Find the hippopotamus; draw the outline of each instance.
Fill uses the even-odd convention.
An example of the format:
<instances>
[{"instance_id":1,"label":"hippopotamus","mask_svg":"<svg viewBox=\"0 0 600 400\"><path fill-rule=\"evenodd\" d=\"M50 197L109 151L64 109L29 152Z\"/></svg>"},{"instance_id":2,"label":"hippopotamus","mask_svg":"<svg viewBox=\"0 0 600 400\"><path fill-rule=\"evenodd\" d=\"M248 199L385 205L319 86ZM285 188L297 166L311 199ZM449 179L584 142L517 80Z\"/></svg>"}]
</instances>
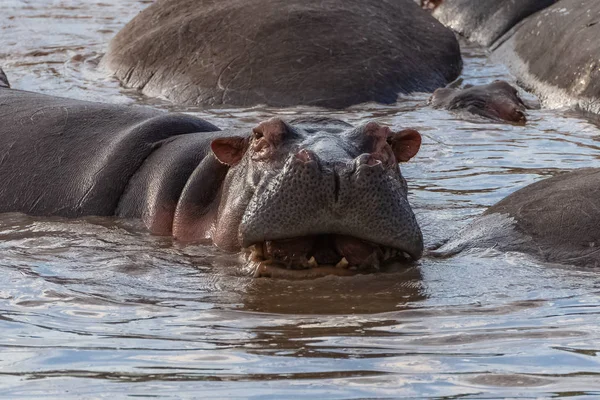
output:
<instances>
[{"instance_id":1,"label":"hippopotamus","mask_svg":"<svg viewBox=\"0 0 600 400\"><path fill-rule=\"evenodd\" d=\"M470 40L487 47L491 45L505 33L526 17L555 3L558 0L427 0L421 0L421 5L425 8L433 11L433 16L444 24Z\"/></svg>"},{"instance_id":2,"label":"hippopotamus","mask_svg":"<svg viewBox=\"0 0 600 400\"><path fill-rule=\"evenodd\" d=\"M526 88L539 96L543 106L551 108L574 106L593 113L600 113L600 27L600 2L593 0L562 0L551 6L528 18L499 44L493 48L492 57L506 64L512 72Z\"/></svg>"},{"instance_id":3,"label":"hippopotamus","mask_svg":"<svg viewBox=\"0 0 600 400\"><path fill-rule=\"evenodd\" d=\"M457 88L441 88L436 90L431 97L429 101L434 108L444 108L453 111L466 111L487 118L498 121L504 121L521 125L526 123L526 118L525 111L527 107L518 94L518 90L505 81L497 80L490 84L473 86L474 85L465 85L463 89Z\"/></svg>"},{"instance_id":4,"label":"hippopotamus","mask_svg":"<svg viewBox=\"0 0 600 400\"><path fill-rule=\"evenodd\" d=\"M397 163L407 161L418 152L421 141L420 133L411 129L394 131L373 121L356 127L339 120L307 118L286 121L274 117L250 129L221 130L207 121L188 115L165 112L148 108L87 102L10 89L0 90L0 212L19 212L42 216L77 217L91 215L141 219L153 234L172 236L182 242L207 241L226 251L244 253L247 260L247 269L255 276L310 277L328 274L347 275L369 271L394 260L415 260L422 256L423 244L422 234L407 198L407 184Z\"/></svg>"},{"instance_id":5,"label":"hippopotamus","mask_svg":"<svg viewBox=\"0 0 600 400\"><path fill-rule=\"evenodd\" d=\"M586 168L558 175L527 186L515 192L491 207L480 217L459 232L456 237L431 254L439 256L451 255L470 248L492 248L502 251L517 251L529 254L545 262L574 265L584 267L600 267L600 168Z\"/></svg>"},{"instance_id":6,"label":"hippopotamus","mask_svg":"<svg viewBox=\"0 0 600 400\"><path fill-rule=\"evenodd\" d=\"M179 104L253 106L259 104L281 107L305 105L340 109L363 102L395 103L399 94L415 92L430 92L454 80L461 73L462 63L459 45L453 33L411 0L382 1L378 0L326 0L320 1L284 0L160 0L155 2L130 21L112 40L99 66L115 75L126 87L138 89L148 96L165 98Z\"/></svg>"}]
</instances>

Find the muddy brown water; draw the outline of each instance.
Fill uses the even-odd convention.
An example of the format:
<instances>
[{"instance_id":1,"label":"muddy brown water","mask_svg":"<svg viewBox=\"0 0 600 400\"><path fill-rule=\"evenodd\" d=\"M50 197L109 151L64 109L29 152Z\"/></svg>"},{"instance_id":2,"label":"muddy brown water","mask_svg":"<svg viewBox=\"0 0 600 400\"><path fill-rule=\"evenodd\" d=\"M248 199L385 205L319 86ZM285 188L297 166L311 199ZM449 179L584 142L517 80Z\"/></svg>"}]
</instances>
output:
<instances>
[{"instance_id":1,"label":"muddy brown water","mask_svg":"<svg viewBox=\"0 0 600 400\"><path fill-rule=\"evenodd\" d=\"M463 398L600 398L600 271L543 265L521 254L476 251L444 260L423 259L418 266L397 273L296 282L250 278L240 275L236 258L205 246L181 246L166 238L149 236L133 221L90 218L79 220L42 219L13 214L0 216L0 399L200 398L311 399L406 398L456 399ZM527 127L495 124L425 107L426 94L403 98L394 106L367 104L333 114L354 124L374 119L396 127L415 126L424 136L424 146L415 160L401 167L411 187L410 198L429 246L449 237L493 203L521 187L564 170L599 165L600 128L566 110L531 110ZM222 127L250 127L271 115L332 114L318 109L223 108L211 110L181 109L161 100L149 100L123 88L95 67L110 38L150 1L118 0L3 0L0 9L0 61L15 88L81 99L150 106L194 113ZM498 78L514 80L502 66L490 62L480 48L464 43L465 83L485 83Z\"/></svg>"}]
</instances>

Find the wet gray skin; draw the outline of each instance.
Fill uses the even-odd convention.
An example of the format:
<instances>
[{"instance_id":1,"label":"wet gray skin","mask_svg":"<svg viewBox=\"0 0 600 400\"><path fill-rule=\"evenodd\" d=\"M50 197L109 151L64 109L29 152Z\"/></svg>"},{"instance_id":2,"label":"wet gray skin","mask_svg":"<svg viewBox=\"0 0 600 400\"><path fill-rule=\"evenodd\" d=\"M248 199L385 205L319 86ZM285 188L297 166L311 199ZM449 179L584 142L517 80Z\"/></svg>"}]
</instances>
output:
<instances>
[{"instance_id":1,"label":"wet gray skin","mask_svg":"<svg viewBox=\"0 0 600 400\"><path fill-rule=\"evenodd\" d=\"M435 108L444 108L453 111L464 111L490 119L497 121L502 121L522 125L526 123L526 116L525 111L528 107L519 96L518 90L505 81L497 80L490 84L473 86L474 85L467 85L463 88L445 88L437 89L430 98L430 104Z\"/></svg>"},{"instance_id":2,"label":"wet gray skin","mask_svg":"<svg viewBox=\"0 0 600 400\"><path fill-rule=\"evenodd\" d=\"M355 128L341 121L326 119L299 119L286 123L276 117L255 127L251 139L235 143L226 138L213 142L212 149L217 158L231 167L224 181L213 239L216 245L227 250L244 249L248 269L256 276L297 277L311 277L329 274L344 275L376 270L382 265L397 259L420 259L423 249L422 233L407 199L407 186L397 162L407 161L418 152L421 141L419 133L410 129L395 132L374 122Z\"/></svg>"}]
</instances>

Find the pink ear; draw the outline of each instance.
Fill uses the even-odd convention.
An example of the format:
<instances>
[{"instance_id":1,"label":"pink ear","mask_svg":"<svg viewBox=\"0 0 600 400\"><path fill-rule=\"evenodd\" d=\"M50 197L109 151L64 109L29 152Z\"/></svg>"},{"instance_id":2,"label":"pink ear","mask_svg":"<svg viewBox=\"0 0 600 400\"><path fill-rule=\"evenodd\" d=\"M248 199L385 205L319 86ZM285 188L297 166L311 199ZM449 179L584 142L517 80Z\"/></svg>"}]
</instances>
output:
<instances>
[{"instance_id":1,"label":"pink ear","mask_svg":"<svg viewBox=\"0 0 600 400\"><path fill-rule=\"evenodd\" d=\"M405 129L395 133L388 137L388 141L393 150L395 156L398 162L404 162L408 161L416 155L420 148L422 140L420 133L413 129Z\"/></svg>"},{"instance_id":2,"label":"pink ear","mask_svg":"<svg viewBox=\"0 0 600 400\"><path fill-rule=\"evenodd\" d=\"M223 138L219 138L212 141L211 146L212 151L217 159L222 163L231 166L235 165L241 160L247 149L248 143L247 138L235 137L227 137Z\"/></svg>"}]
</instances>

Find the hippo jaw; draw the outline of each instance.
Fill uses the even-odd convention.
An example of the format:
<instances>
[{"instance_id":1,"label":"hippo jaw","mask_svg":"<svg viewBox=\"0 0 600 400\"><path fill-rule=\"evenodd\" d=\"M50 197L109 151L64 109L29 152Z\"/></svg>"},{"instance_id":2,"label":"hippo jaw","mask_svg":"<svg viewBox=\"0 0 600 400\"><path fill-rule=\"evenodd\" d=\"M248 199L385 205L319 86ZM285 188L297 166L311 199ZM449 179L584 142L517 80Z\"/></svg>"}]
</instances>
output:
<instances>
[{"instance_id":1,"label":"hippo jaw","mask_svg":"<svg viewBox=\"0 0 600 400\"><path fill-rule=\"evenodd\" d=\"M214 241L218 246L229 250L242 249L248 272L255 276L302 278L326 275L350 275L360 272L375 271L391 260L415 260L420 258L423 248L422 234L407 199L407 186L398 166L398 160L406 161L416 153L420 144L420 135L414 129L394 133L374 122L347 132L328 132L300 131L278 120L271 120L259 129L261 135L249 141L247 153L239 164L231 170L223 198ZM264 141L263 135L270 140L272 149ZM238 182L245 182L242 188Z\"/></svg>"},{"instance_id":2,"label":"hippo jaw","mask_svg":"<svg viewBox=\"0 0 600 400\"><path fill-rule=\"evenodd\" d=\"M348 273L341 270L330 270L335 267L351 270L377 270L382 263L398 257L412 259L420 258L423 246L421 232L406 197L406 185L396 164L386 168L381 162L375 162L365 155L348 164L328 165L315 154L306 150L299 156L291 156L277 176L269 178L256 192L246 209L239 231L240 242L249 254L248 263L257 274L273 275L272 267L278 266L289 269L325 268L324 273Z\"/></svg>"},{"instance_id":3,"label":"hippo jaw","mask_svg":"<svg viewBox=\"0 0 600 400\"><path fill-rule=\"evenodd\" d=\"M420 252L416 258L401 249L389 247L349 236L333 234L322 234L289 239L273 240L268 240L245 247L242 255L245 265L246 272L255 277L275 277L293 279L300 279L318 277L327 275L348 276L364 273L378 272L388 264L400 262L404 264L411 263L420 257Z\"/></svg>"}]
</instances>

